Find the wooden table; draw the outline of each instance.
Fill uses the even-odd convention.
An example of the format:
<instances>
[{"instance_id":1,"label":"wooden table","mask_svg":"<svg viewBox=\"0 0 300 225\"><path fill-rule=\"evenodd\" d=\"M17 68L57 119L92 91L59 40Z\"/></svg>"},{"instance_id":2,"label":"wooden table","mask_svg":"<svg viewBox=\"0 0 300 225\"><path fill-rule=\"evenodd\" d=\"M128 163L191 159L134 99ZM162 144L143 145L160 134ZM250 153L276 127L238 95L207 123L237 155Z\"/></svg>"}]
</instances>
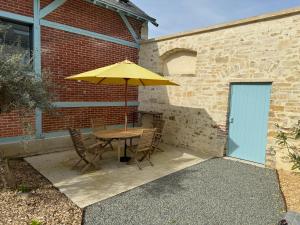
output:
<instances>
[{"instance_id":1,"label":"wooden table","mask_svg":"<svg viewBox=\"0 0 300 225\"><path fill-rule=\"evenodd\" d=\"M127 131L124 130L124 128L122 129L103 130L95 132L93 134L95 137L109 142L113 140L117 140L118 162L122 158L120 157L121 145L121 140L125 140L140 137L142 133L145 128L127 128ZM125 141L124 157L126 158L126 143Z\"/></svg>"}]
</instances>

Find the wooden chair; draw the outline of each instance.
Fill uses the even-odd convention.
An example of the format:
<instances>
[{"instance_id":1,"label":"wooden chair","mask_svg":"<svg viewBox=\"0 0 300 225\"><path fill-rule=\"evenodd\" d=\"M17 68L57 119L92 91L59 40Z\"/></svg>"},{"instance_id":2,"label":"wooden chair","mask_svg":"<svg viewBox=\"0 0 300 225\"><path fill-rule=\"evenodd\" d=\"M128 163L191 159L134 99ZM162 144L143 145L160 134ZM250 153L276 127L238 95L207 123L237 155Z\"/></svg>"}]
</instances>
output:
<instances>
[{"instance_id":1,"label":"wooden chair","mask_svg":"<svg viewBox=\"0 0 300 225\"><path fill-rule=\"evenodd\" d=\"M165 121L163 120L159 120L161 121L156 121L153 125L156 130L153 141L153 148L152 153L156 152L154 151L159 151L163 152L163 150L159 148L160 142L161 144L163 131L165 125Z\"/></svg>"},{"instance_id":2,"label":"wooden chair","mask_svg":"<svg viewBox=\"0 0 300 225\"><path fill-rule=\"evenodd\" d=\"M152 145L154 136L156 129L145 129L140 137L138 141L138 145L132 148L133 158L134 161L137 165L139 169L142 169L140 163L145 159L149 162L152 167L153 165L153 163L152 163L150 158L152 149ZM138 159L139 153L143 154L142 155L142 158Z\"/></svg>"},{"instance_id":3,"label":"wooden chair","mask_svg":"<svg viewBox=\"0 0 300 225\"><path fill-rule=\"evenodd\" d=\"M102 159L102 154L107 150L103 147L105 143L100 141L96 141L95 143L88 145L84 142L91 138L87 137L88 138L83 138L81 133L79 129L69 128L69 132L76 152L80 158L80 159L73 167L73 168L77 167L80 163L82 160L86 164L81 170L82 173L86 171L89 167L94 166L92 167L97 168L96 162L98 159Z\"/></svg>"},{"instance_id":4,"label":"wooden chair","mask_svg":"<svg viewBox=\"0 0 300 225\"><path fill-rule=\"evenodd\" d=\"M104 120L101 118L92 118L91 121L92 128L92 132L96 132L102 130L106 130L106 126Z\"/></svg>"},{"instance_id":5,"label":"wooden chair","mask_svg":"<svg viewBox=\"0 0 300 225\"><path fill-rule=\"evenodd\" d=\"M93 118L91 119L92 131L94 133L98 131L105 130L107 129L107 128L103 119L101 118ZM113 149L113 147L111 141L110 141L106 143L108 144L106 145L109 145L112 151Z\"/></svg>"}]
</instances>

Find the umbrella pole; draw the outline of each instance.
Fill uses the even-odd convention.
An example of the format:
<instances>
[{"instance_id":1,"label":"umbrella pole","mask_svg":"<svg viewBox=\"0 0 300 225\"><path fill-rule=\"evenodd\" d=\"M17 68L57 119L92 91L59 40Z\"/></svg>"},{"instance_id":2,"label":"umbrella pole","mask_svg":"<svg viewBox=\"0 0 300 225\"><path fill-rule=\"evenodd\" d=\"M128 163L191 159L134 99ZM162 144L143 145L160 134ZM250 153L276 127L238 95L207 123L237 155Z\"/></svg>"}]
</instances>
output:
<instances>
[{"instance_id":1,"label":"umbrella pole","mask_svg":"<svg viewBox=\"0 0 300 225\"><path fill-rule=\"evenodd\" d=\"M128 118L127 115L127 99L128 85L128 79L125 79L125 131L127 131Z\"/></svg>"}]
</instances>

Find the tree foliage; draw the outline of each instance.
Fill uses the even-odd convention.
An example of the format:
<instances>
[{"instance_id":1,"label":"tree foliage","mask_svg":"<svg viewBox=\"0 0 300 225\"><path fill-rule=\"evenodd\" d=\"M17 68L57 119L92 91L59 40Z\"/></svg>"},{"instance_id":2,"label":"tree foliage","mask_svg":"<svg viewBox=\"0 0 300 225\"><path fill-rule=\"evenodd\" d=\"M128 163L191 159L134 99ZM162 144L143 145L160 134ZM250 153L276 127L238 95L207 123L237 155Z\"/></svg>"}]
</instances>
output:
<instances>
[{"instance_id":1,"label":"tree foliage","mask_svg":"<svg viewBox=\"0 0 300 225\"><path fill-rule=\"evenodd\" d=\"M16 110L25 112L38 108L46 110L51 109L51 100L53 96L50 92L50 83L46 73L45 72L41 78L34 73L33 66L28 58L27 53L17 45L11 45L1 44L0 47L0 113L10 112Z\"/></svg>"},{"instance_id":2,"label":"tree foliage","mask_svg":"<svg viewBox=\"0 0 300 225\"><path fill-rule=\"evenodd\" d=\"M41 74L35 74L31 61L29 52L21 48L21 45L17 43L9 44L2 43L0 46L0 114L15 111L19 113L22 128L26 134L33 133L33 130L31 125L32 121L30 117L27 117L28 114L32 113L34 109L38 108L45 111L49 111L52 107L51 101L55 95L51 94L52 86L49 77L49 73L45 72ZM10 171L9 161L6 157L3 152L0 151L0 176L5 188L9 187L16 189L16 176ZM5 32L5 27L0 27L0 32Z\"/></svg>"}]
</instances>

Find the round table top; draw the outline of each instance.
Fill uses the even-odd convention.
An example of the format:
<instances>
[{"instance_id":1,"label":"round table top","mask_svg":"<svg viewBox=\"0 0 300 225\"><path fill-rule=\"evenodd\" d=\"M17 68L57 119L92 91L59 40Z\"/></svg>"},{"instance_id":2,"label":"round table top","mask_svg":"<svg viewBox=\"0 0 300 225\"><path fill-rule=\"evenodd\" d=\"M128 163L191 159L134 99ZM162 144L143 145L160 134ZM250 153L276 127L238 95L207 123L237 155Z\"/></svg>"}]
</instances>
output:
<instances>
[{"instance_id":1,"label":"round table top","mask_svg":"<svg viewBox=\"0 0 300 225\"><path fill-rule=\"evenodd\" d=\"M127 128L126 132L124 129L124 128L122 129L103 130L102 130L95 132L92 134L98 138L103 139L125 139L137 137L141 136L142 133L145 128Z\"/></svg>"}]
</instances>

